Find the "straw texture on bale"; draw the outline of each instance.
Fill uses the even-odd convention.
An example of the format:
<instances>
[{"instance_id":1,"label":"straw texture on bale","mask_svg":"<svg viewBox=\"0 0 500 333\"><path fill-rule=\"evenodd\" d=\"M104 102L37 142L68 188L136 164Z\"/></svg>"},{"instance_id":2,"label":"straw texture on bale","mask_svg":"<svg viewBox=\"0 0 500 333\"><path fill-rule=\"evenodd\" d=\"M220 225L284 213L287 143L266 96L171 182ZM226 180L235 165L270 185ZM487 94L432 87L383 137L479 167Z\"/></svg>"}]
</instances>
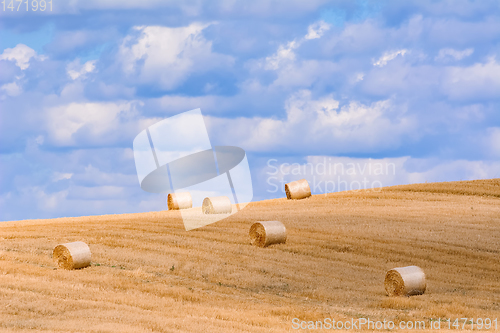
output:
<instances>
[{"instance_id":1,"label":"straw texture on bale","mask_svg":"<svg viewBox=\"0 0 500 333\"><path fill-rule=\"evenodd\" d=\"M286 229L284 225L279 221L261 221L253 224L250 229L249 233L251 240L252 245L255 245L261 247L265 247L273 244L284 243L286 242Z\"/></svg>"},{"instance_id":2,"label":"straw texture on bale","mask_svg":"<svg viewBox=\"0 0 500 333\"><path fill-rule=\"evenodd\" d=\"M174 193L168 194L167 201L168 209L170 210L174 210L187 209L192 208L192 198L189 192L181 192L179 193Z\"/></svg>"},{"instance_id":3,"label":"straw texture on bale","mask_svg":"<svg viewBox=\"0 0 500 333\"><path fill-rule=\"evenodd\" d=\"M406 267L401 267L392 269L387 272L384 283L386 291L389 296L403 296L420 295L424 293L426 289L426 281L425 274L422 269L416 266L408 266Z\"/></svg>"},{"instance_id":4,"label":"straw texture on bale","mask_svg":"<svg viewBox=\"0 0 500 333\"><path fill-rule=\"evenodd\" d=\"M295 181L285 184L285 190L287 198L288 199L302 199L311 196L311 192L310 187L306 179L300 179L302 180Z\"/></svg>"},{"instance_id":5,"label":"straw texture on bale","mask_svg":"<svg viewBox=\"0 0 500 333\"><path fill-rule=\"evenodd\" d=\"M232 205L230 199L226 196L220 196L218 197L208 197L203 200L202 206L202 210L204 214L230 214L232 211Z\"/></svg>"},{"instance_id":6,"label":"straw texture on bale","mask_svg":"<svg viewBox=\"0 0 500 333\"><path fill-rule=\"evenodd\" d=\"M89 266L91 262L91 253L90 249L87 244L81 241L76 242L68 243L58 245L54 248L53 253L53 257L56 262L60 268L69 269L67 270L82 268Z\"/></svg>"}]
</instances>

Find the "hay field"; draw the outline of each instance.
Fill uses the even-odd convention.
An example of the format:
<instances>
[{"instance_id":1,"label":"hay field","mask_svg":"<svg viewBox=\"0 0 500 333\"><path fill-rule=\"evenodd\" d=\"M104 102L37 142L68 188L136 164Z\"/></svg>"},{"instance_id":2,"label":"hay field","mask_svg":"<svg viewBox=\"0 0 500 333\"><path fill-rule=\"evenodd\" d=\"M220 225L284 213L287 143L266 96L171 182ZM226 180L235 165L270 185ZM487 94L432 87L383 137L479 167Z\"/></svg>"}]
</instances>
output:
<instances>
[{"instance_id":1,"label":"hay field","mask_svg":"<svg viewBox=\"0 0 500 333\"><path fill-rule=\"evenodd\" d=\"M167 211L137 214L21 221L0 223L0 331L87 332L294 332L292 318L308 321L321 320L326 317L341 320L360 318L395 321L422 320L429 324L431 318L500 318L500 179L476 181L420 184L386 188L380 191L346 192L315 196L299 201L279 199L253 203L235 216L200 229L185 232L178 212ZM422 296L388 298L383 283L387 269L408 265L418 265L427 273L427 292ZM57 269L51 257L54 245L83 239L89 245L93 254L91 267L72 271ZM249 228L256 220L281 220L288 228L288 243L265 248L251 247L248 235Z\"/></svg>"}]
</instances>

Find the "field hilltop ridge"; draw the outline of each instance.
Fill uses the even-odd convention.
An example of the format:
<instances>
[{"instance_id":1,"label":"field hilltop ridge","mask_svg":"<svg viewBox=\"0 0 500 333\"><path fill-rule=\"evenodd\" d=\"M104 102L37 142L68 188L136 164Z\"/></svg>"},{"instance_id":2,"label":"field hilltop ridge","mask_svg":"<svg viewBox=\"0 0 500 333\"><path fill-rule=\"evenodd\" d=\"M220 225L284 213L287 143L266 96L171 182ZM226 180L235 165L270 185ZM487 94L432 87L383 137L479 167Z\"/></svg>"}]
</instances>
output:
<instances>
[{"instance_id":1,"label":"field hilltop ridge","mask_svg":"<svg viewBox=\"0 0 500 333\"><path fill-rule=\"evenodd\" d=\"M371 190L340 192L314 196L301 200L275 199L251 203L242 211L226 219L199 229L185 231L179 211L166 211L131 214L0 222L0 331L84 332L297 332L292 322L315 322L330 318L342 321L365 318L375 321L423 321L427 331L432 323L440 319L443 333L448 324L444 321L466 318L500 319L500 179L402 185ZM408 297L388 297L384 289L384 274L391 268L418 265L426 273L427 289L423 295ZM91 267L75 270L58 269L51 256L55 245L73 241L85 241L92 251ZM280 220L287 228L287 243L261 248L250 245L248 231L255 221Z\"/></svg>"}]
</instances>

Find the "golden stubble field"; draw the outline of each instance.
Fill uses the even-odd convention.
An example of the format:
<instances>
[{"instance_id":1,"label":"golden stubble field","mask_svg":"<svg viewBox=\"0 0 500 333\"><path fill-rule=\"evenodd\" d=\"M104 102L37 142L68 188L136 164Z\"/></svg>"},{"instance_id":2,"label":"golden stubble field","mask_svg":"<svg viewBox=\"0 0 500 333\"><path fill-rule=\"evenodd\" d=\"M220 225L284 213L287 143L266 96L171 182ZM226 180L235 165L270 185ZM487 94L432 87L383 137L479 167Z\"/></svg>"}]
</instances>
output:
<instances>
[{"instance_id":1,"label":"golden stubble field","mask_svg":"<svg viewBox=\"0 0 500 333\"><path fill-rule=\"evenodd\" d=\"M165 211L148 213L21 221L0 223L0 331L90 332L293 332L292 320L314 321L329 317L338 320L365 318L395 321L422 320L429 324L431 318L500 318L500 179L477 181L419 184L386 188L381 191L345 192L316 196L298 201L279 199L253 203L243 211L227 219L193 231L185 231L178 212ZM382 285L387 269L408 265L419 265L427 273L427 292L422 296L388 298ZM57 269L51 257L54 245L77 240L88 242L93 254L91 267L72 271ZM251 223L260 220L281 220L288 229L288 243L264 248L251 247L248 234Z\"/></svg>"}]
</instances>

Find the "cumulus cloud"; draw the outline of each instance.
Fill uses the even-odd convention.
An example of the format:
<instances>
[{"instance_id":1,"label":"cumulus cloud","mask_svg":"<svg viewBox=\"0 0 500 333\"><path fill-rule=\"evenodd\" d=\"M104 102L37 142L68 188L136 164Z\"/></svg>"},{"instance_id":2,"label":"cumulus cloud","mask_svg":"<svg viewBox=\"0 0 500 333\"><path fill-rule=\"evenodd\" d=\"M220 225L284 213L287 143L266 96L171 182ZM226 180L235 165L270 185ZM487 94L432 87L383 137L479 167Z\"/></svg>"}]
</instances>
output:
<instances>
[{"instance_id":1,"label":"cumulus cloud","mask_svg":"<svg viewBox=\"0 0 500 333\"><path fill-rule=\"evenodd\" d=\"M154 119L144 119L137 116L136 106L138 102L104 102L100 103L90 102L72 103L48 108L46 111L45 124L48 134L48 138L51 144L58 146L73 146L78 144L103 145L111 145L115 144L124 138L128 138L132 139L146 124L154 122Z\"/></svg>"},{"instance_id":2,"label":"cumulus cloud","mask_svg":"<svg viewBox=\"0 0 500 333\"><path fill-rule=\"evenodd\" d=\"M42 61L47 59L45 56L39 55L31 48L23 44L18 44L13 48L6 48L0 55L0 61L4 60L13 61L22 72L18 75L9 75L10 68L6 65L0 67L0 69L6 68L8 70L2 75L6 76L4 79L8 78L14 81L0 85L0 91L4 91L7 96L15 97L20 95L23 91L21 80L24 78L24 73L30 66L30 60L33 59L42 60ZM0 96L3 100L6 96Z\"/></svg>"},{"instance_id":3,"label":"cumulus cloud","mask_svg":"<svg viewBox=\"0 0 500 333\"><path fill-rule=\"evenodd\" d=\"M14 60L17 66L22 70L28 69L30 59L37 56L37 54L34 50L27 46L23 44L19 44L12 48L8 48L4 50L2 54L0 54L0 61L5 59L10 60Z\"/></svg>"},{"instance_id":4,"label":"cumulus cloud","mask_svg":"<svg viewBox=\"0 0 500 333\"><path fill-rule=\"evenodd\" d=\"M184 82L189 75L195 72L200 73L216 68L221 68L233 65L233 57L219 54L212 52L212 43L203 37L202 32L209 24L194 23L186 27L173 28L158 26L142 26L134 27L134 34L127 36L120 45L119 56L123 70L127 75L137 77L140 83L153 83L164 89L172 89Z\"/></svg>"},{"instance_id":5,"label":"cumulus cloud","mask_svg":"<svg viewBox=\"0 0 500 333\"><path fill-rule=\"evenodd\" d=\"M294 49L300 46L300 42L295 41L291 41L285 45L280 45L276 53L270 56L265 58L265 69L272 70L276 70L280 68L284 64L291 61L295 60L295 56Z\"/></svg>"},{"instance_id":6,"label":"cumulus cloud","mask_svg":"<svg viewBox=\"0 0 500 333\"><path fill-rule=\"evenodd\" d=\"M96 60L92 60L88 61L83 64L80 64L80 59L76 59L67 65L66 68L67 74L74 80L75 80L81 77L85 77L86 74L90 73L95 71L95 66Z\"/></svg>"},{"instance_id":7,"label":"cumulus cloud","mask_svg":"<svg viewBox=\"0 0 500 333\"><path fill-rule=\"evenodd\" d=\"M329 30L331 26L327 23L323 21L319 21L319 22L313 24L308 27L308 32L306 36L304 37L306 40L311 39L316 39L321 37L325 32Z\"/></svg>"},{"instance_id":8,"label":"cumulus cloud","mask_svg":"<svg viewBox=\"0 0 500 333\"><path fill-rule=\"evenodd\" d=\"M285 104L286 118L282 120L273 118L239 118L235 120L210 118L208 124L216 128L215 132L237 141L242 147L254 151L268 151L285 150L289 152L302 153L308 151L359 152L375 151L399 146L403 137L417 126L416 119L406 115L404 107L392 105L390 100L380 101L367 105L354 101L340 107L339 102L330 95L314 98L310 90L302 90L289 97Z\"/></svg>"}]
</instances>

